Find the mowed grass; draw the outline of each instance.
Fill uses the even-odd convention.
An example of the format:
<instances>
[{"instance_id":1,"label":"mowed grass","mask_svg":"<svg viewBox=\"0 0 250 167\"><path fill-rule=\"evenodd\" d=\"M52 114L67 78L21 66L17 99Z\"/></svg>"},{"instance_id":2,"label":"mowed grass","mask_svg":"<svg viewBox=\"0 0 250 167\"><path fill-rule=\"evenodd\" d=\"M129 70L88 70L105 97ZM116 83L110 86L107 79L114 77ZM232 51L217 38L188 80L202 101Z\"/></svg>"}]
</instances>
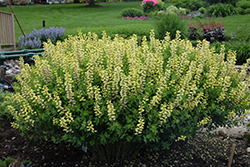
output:
<instances>
[{"instance_id":1,"label":"mowed grass","mask_svg":"<svg viewBox=\"0 0 250 167\"><path fill-rule=\"evenodd\" d=\"M136 33L141 36L145 35L149 36L150 29L155 29L155 19L141 20L133 20L121 19L121 11L125 8L136 8L141 9L141 1L135 1L133 2L111 3L103 3L97 4L103 6L96 8L85 8L86 4L64 4L42 5L14 6L13 5L13 9L21 25L24 32L29 33L34 29L41 29L43 25L41 21L45 20L46 28L53 27L62 27L66 29L66 35L76 35L80 29L84 33L91 31L100 34L104 30L109 34L130 34ZM238 27L240 27L244 24L250 24L250 14L246 15L239 15L231 16L223 18L217 18L213 19L217 22L223 20L227 36L230 36L231 32L236 32ZM22 33L16 21L15 22L15 29L16 41L22 34ZM0 8L0 11L11 12L10 7ZM195 19L185 19L186 22L195 21ZM203 23L209 21L209 19L203 19L201 20ZM166 3L165 6L171 5Z\"/></svg>"},{"instance_id":2,"label":"mowed grass","mask_svg":"<svg viewBox=\"0 0 250 167\"><path fill-rule=\"evenodd\" d=\"M141 21L143 20L129 20L121 19L121 11L125 8L135 8L142 9L140 5L141 4L140 0L135 2L111 3L104 3L98 4L103 7L93 8L85 8L86 4L64 4L42 5L16 6L12 7L25 33L29 33L34 29L42 29L42 21L45 20L46 28L52 27L52 26L65 28L67 35L76 35L78 30L82 30L82 32L95 31L99 31L95 33L102 33L102 30L121 29L126 29L129 31L130 28L135 28L150 31L153 27L154 20L152 19ZM18 25L15 20L15 30L16 38L22 35L22 33ZM11 12L10 7L0 8L1 11Z\"/></svg>"}]
</instances>

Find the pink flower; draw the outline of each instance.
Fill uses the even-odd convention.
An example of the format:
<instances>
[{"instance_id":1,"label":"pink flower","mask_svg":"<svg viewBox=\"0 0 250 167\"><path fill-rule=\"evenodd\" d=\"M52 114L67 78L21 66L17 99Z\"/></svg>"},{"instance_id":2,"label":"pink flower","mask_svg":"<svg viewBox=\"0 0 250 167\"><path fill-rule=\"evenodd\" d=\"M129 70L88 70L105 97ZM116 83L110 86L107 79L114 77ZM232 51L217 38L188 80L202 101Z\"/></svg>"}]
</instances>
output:
<instances>
[{"instance_id":1,"label":"pink flower","mask_svg":"<svg viewBox=\"0 0 250 167\"><path fill-rule=\"evenodd\" d=\"M155 4L152 5L155 6Z\"/></svg>"}]
</instances>

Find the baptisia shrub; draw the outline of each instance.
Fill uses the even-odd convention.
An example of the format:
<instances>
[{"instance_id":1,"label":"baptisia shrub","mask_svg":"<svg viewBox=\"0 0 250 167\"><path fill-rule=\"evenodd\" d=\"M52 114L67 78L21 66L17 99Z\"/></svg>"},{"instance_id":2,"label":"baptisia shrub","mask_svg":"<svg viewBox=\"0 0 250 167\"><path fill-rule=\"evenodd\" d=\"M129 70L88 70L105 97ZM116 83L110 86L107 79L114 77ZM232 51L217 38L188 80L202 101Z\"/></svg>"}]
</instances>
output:
<instances>
[{"instance_id":1,"label":"baptisia shrub","mask_svg":"<svg viewBox=\"0 0 250 167\"><path fill-rule=\"evenodd\" d=\"M43 29L45 28L38 30L34 29L31 33L27 34L24 36L19 37L18 43L19 49L30 49L41 48L43 43L48 41L49 38L53 44L56 44L57 39L58 40L62 40L63 38L64 32L65 34L65 28L64 30L61 26L60 28L56 27L51 27L48 29Z\"/></svg>"},{"instance_id":2,"label":"baptisia shrub","mask_svg":"<svg viewBox=\"0 0 250 167\"><path fill-rule=\"evenodd\" d=\"M235 52L229 52L227 61L224 61L224 48L219 55L209 48L209 43L204 41L194 48L189 40L180 40L180 32L177 32L176 39L171 41L168 33L162 42L156 39L152 30L149 41L144 37L140 47L137 43L137 38L134 34L129 41L117 36L112 40L103 33L102 39L98 39L96 34L80 34L76 36L71 36L63 42L57 42L56 46L49 42L44 45L45 57L34 56L36 66L29 67L21 60L20 66L22 73L15 78L19 81L14 87L16 93L13 96L13 100L17 102L23 107L19 110L14 110L12 106L8 106L16 120L12 125L22 131L30 131L45 138L51 138L54 142L67 141L75 145L80 146L87 143L89 150L95 152L105 152L107 157L119 155L125 156L132 151L123 151L129 148L139 146L144 143L155 144L159 147L167 148L173 143L190 137L211 119L215 126L222 125L235 114L239 115L249 107L250 98L248 88L250 77L245 79L248 64L244 65L240 73L235 68ZM242 84L244 79L247 84ZM124 143L128 144L126 148Z\"/></svg>"}]
</instances>

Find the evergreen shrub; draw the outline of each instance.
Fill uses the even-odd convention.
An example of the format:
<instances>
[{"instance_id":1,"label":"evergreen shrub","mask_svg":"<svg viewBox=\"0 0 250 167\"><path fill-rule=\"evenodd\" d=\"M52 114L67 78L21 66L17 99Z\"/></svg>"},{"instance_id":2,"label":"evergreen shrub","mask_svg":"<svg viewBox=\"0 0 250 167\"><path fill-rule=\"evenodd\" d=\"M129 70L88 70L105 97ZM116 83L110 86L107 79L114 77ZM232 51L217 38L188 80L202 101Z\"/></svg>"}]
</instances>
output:
<instances>
[{"instance_id":1,"label":"evergreen shrub","mask_svg":"<svg viewBox=\"0 0 250 167\"><path fill-rule=\"evenodd\" d=\"M117 159L120 154L122 159L133 150L138 150L140 145L146 144L155 145L155 148L167 148L175 142L191 138L199 129L211 120L214 126L224 125L236 114L240 116L249 106L250 97L248 89L249 77L245 81L246 72L249 63L244 65L240 73L235 68L235 52L230 52L227 57L227 61L224 61L224 49L218 54L209 49L209 43L205 41L199 43L195 49L189 40L181 40L180 32L176 32L176 38L171 40L168 33L162 42L155 38L152 30L149 42L144 36L141 46L138 46L136 35L127 40L117 36L113 40L104 33L102 39L98 39L97 35L91 33L72 36L62 42L58 41L55 46L50 42L43 44L46 55L42 57L34 56L36 66L27 66L21 58L20 66L22 73L16 77L18 83L14 85L15 93L12 100L16 101L23 107L19 110L15 110L12 106L8 106L16 121L12 123L13 127L17 128L22 132L28 132L29 137L34 133L46 139L50 139L55 142L66 141L78 146L87 145L89 150L101 159L106 160L113 156ZM126 151L129 147L132 150ZM243 84L243 80L248 84Z\"/></svg>"},{"instance_id":2,"label":"evergreen shrub","mask_svg":"<svg viewBox=\"0 0 250 167\"><path fill-rule=\"evenodd\" d=\"M233 5L229 4L225 4L220 3L213 5L212 5L207 8L206 14L211 17L224 17L232 15L237 14L236 10Z\"/></svg>"},{"instance_id":3,"label":"evergreen shrub","mask_svg":"<svg viewBox=\"0 0 250 167\"><path fill-rule=\"evenodd\" d=\"M176 31L178 30L182 32L181 37L183 39L187 37L187 26L186 22L182 19L180 19L177 15L173 14L167 14L159 20L157 20L156 25L156 37L161 40L163 40L166 34L166 32L169 32L170 34L171 39L174 39L176 35Z\"/></svg>"},{"instance_id":4,"label":"evergreen shrub","mask_svg":"<svg viewBox=\"0 0 250 167\"><path fill-rule=\"evenodd\" d=\"M136 8L125 8L124 10L123 8L121 15L124 17L133 17L138 16L139 17L143 15L142 11Z\"/></svg>"},{"instance_id":5,"label":"evergreen shrub","mask_svg":"<svg viewBox=\"0 0 250 167\"><path fill-rule=\"evenodd\" d=\"M236 4L236 7L240 7L244 9L250 8L250 1L242 0L240 2L239 0Z\"/></svg>"},{"instance_id":6,"label":"evergreen shrub","mask_svg":"<svg viewBox=\"0 0 250 167\"><path fill-rule=\"evenodd\" d=\"M204 1L211 5L214 4L221 3L226 4L230 4L234 5L240 0L206 0Z\"/></svg>"}]
</instances>

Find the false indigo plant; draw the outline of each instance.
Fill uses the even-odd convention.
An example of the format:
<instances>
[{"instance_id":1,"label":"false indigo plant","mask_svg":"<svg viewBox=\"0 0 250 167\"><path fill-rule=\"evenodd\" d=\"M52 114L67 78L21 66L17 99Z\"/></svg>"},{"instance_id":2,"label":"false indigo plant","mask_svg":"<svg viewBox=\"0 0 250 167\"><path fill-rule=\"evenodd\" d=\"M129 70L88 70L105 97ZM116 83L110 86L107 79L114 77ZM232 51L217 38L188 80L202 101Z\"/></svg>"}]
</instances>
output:
<instances>
[{"instance_id":1,"label":"false indigo plant","mask_svg":"<svg viewBox=\"0 0 250 167\"><path fill-rule=\"evenodd\" d=\"M53 44L56 44L57 39L58 40L62 40L62 38L65 32L65 28L64 30L61 26L60 28L56 27L51 27L48 29L43 29L45 28L38 30L34 29L31 33L27 34L26 33L24 38L24 36L19 37L18 44L19 42L19 48L22 49L30 49L41 48L43 47L42 43L48 41L49 38Z\"/></svg>"}]
</instances>

